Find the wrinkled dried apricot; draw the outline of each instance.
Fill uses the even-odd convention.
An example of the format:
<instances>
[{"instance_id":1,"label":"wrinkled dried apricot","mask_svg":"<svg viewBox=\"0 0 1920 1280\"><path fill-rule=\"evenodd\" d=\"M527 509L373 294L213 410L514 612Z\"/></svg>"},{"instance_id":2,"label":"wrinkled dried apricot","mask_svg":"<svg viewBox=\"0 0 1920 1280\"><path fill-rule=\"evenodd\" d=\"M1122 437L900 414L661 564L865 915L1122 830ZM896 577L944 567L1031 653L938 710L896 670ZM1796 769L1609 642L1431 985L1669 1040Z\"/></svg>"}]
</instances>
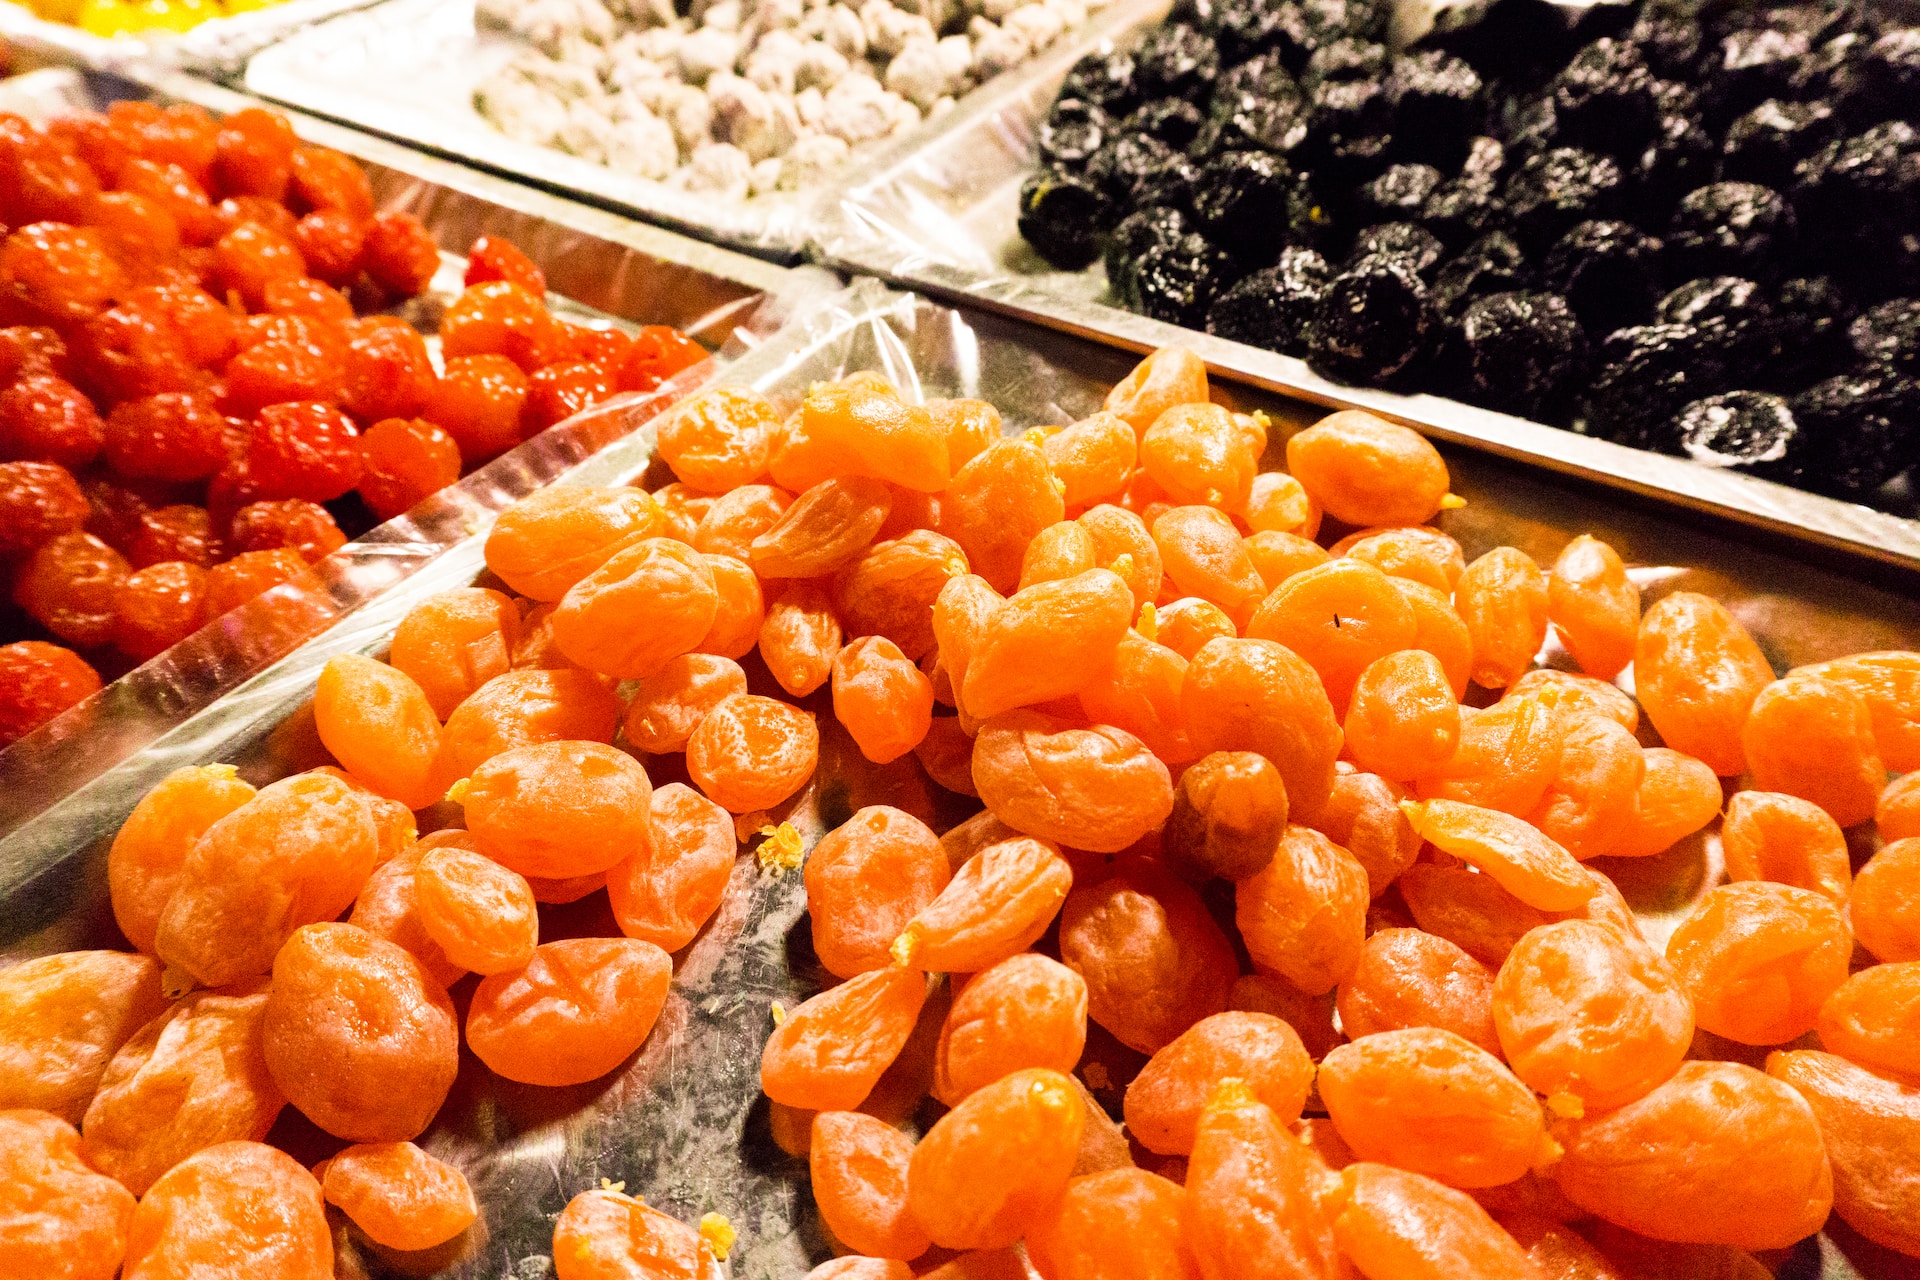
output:
<instances>
[{"instance_id":1,"label":"wrinkled dried apricot","mask_svg":"<svg viewBox=\"0 0 1920 1280\"><path fill-rule=\"evenodd\" d=\"M526 967L486 977L474 991L465 1027L469 1048L497 1075L523 1083L550 1086L580 1084L607 1074L645 1043L664 1005L672 972L671 958L655 944L628 938L574 938L540 944Z\"/></svg>"}]
</instances>

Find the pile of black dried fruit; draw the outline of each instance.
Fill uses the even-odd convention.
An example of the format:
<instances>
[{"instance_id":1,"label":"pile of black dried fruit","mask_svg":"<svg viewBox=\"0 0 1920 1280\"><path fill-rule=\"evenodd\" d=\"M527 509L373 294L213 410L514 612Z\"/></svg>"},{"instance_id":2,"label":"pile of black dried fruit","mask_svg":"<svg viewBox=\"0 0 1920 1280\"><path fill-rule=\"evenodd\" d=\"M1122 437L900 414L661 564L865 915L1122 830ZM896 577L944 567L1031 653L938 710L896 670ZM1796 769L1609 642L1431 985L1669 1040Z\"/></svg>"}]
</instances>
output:
<instances>
[{"instance_id":1,"label":"pile of black dried fruit","mask_svg":"<svg viewBox=\"0 0 1920 1280\"><path fill-rule=\"evenodd\" d=\"M1073 270L1103 258L1113 301L1144 314L1295 356L1333 380L1444 394L1631 444L1865 501L1920 459L1920 26L1846 0L1773 6L1654 0L1576 8L1535 0L1479 0L1440 11L1434 29L1399 56L1389 52L1385 0L1179 0L1170 18L1131 50L1090 57L1073 68L1039 136L1040 167L1021 192L1020 231L1054 265Z\"/></svg>"}]
</instances>

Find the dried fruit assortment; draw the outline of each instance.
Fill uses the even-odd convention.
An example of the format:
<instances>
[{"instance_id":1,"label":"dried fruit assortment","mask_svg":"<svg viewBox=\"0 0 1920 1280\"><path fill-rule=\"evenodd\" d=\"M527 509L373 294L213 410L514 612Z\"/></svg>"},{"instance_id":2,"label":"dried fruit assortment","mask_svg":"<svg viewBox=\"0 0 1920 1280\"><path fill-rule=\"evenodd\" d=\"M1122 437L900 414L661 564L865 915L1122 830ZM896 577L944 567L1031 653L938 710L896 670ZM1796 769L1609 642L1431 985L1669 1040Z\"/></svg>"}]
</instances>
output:
<instances>
[{"instance_id":1,"label":"dried fruit assortment","mask_svg":"<svg viewBox=\"0 0 1920 1280\"><path fill-rule=\"evenodd\" d=\"M0 549L16 614L5 619L0 650L0 747L99 688L97 674L139 663L344 544L345 534L400 514L471 467L620 390L647 390L706 354L674 329L653 325L637 335L570 324L547 311L542 272L508 241L484 236L471 248L465 292L444 311L435 352L407 321L377 309L422 292L442 263L436 241L411 213L376 211L369 177L346 155L302 142L279 113L248 108L218 121L195 106L122 101L104 115L63 118L42 128L6 114L0 121L0 269Z\"/></svg>"},{"instance_id":2,"label":"dried fruit assortment","mask_svg":"<svg viewBox=\"0 0 1920 1280\"><path fill-rule=\"evenodd\" d=\"M1765 1274L1754 1253L1791 1247L1837 1217L1872 1243L1920 1257L1920 850L1899 773L1920 766L1910 712L1920 653L1867 653L1775 675L1736 616L1707 595L1670 591L1643 610L1636 579L1606 543L1578 537L1548 567L1507 546L1472 559L1433 521L1458 505L1444 460L1417 433L1348 411L1275 441L1266 420L1213 405L1200 360L1171 348L1148 357L1088 420L1011 435L981 401L912 403L871 373L813 385L796 406L721 387L676 406L657 425L669 484L545 490L501 515L485 546L495 582L422 600L400 625L388 659L333 657L315 693L317 735L339 763L254 788L221 764L180 769L144 798L112 844L108 888L131 950L54 954L0 976L0 1270L112 1280L197 1275L212 1257L272 1257L275 1275L333 1275L326 1204L386 1248L450 1248L478 1211L463 1175L418 1145L455 1081L461 1039L493 1073L528 1086L575 1086L613 1072L653 1034L683 949L720 907L745 839L769 872L804 865L808 942L833 983L792 1009L772 1006L759 1070L773 1136L806 1164L836 1277L1333 1277L1391 1280ZM735 1236L724 1206L691 1225L610 1184L577 1189L552 1230L556 1277L715 1278ZM792 814L821 759L822 715L867 758L986 805L943 834L901 807L862 807L807 849ZM1612 877L1685 841L1697 860L1720 812L1727 873L1663 939L1645 934ZM261 1140L288 1103L341 1146L311 1171ZM543 908L606 890L606 936L550 936ZM1868 840L1886 843L1853 875L1843 826ZM459 825L416 835L416 811Z\"/></svg>"},{"instance_id":3,"label":"dried fruit assortment","mask_svg":"<svg viewBox=\"0 0 1920 1280\"><path fill-rule=\"evenodd\" d=\"M1298 357L1334 381L1432 393L1861 502L1920 462L1920 134L1920 30L1872 8L1825 3L1706 7L1663 1L1577 7L1513 0L1443 10L1434 31L1397 56L1385 47L1391 6L1371 0L1184 0L1130 52L1091 54L1071 71L1038 134L1040 165L1020 191L1020 232L1052 264L1075 270L1103 256L1111 300L1152 317Z\"/></svg>"},{"instance_id":4,"label":"dried fruit assortment","mask_svg":"<svg viewBox=\"0 0 1920 1280\"><path fill-rule=\"evenodd\" d=\"M716 0L712 3L575 0L485 0L474 8L476 24L513 35L524 47L476 87L473 107L495 128L517 141L553 148L619 172L730 202L785 191L819 191L855 155L943 113L974 86L1025 62L1081 28L1108 0L968 0L963 4L876 0Z\"/></svg>"}]
</instances>

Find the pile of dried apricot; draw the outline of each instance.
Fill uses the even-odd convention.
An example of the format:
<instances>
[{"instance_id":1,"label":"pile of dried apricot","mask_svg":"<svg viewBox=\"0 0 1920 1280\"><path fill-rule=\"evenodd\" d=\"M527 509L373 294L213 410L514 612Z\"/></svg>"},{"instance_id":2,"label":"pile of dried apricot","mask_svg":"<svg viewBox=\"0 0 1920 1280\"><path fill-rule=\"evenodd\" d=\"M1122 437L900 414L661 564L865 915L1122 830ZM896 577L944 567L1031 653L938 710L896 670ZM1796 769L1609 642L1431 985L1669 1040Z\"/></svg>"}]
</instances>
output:
<instances>
[{"instance_id":1,"label":"pile of dried apricot","mask_svg":"<svg viewBox=\"0 0 1920 1280\"><path fill-rule=\"evenodd\" d=\"M461 1036L492 1072L529 1085L571 1085L612 1072L649 1038L684 949L722 902L745 834L767 866L804 862L812 950L837 983L772 1020L760 1067L776 1140L808 1161L812 1195L836 1253L814 1280L1334 1277L1525 1280L1769 1274L1759 1259L1840 1220L1877 1246L1920 1257L1920 785L1920 653L1870 653L1776 674L1734 614L1707 596L1675 591L1648 607L1616 552L1581 536L1548 568L1505 546L1471 561L1430 520L1456 504L1442 458L1415 432L1340 412L1285 441L1286 470L1261 471L1269 424L1212 404L1199 359L1175 348L1149 356L1088 420L1009 436L984 402L912 404L871 374L815 386L791 413L739 387L703 392L659 420L658 452L679 479L654 489L551 488L502 515L485 549L496 582L421 602L395 633L388 660L336 657L319 678L314 719L338 765L254 789L222 765L179 770L146 798L116 838L108 868L113 908L134 951L56 954L0 976L0 1268L159 1280L223 1258L273 1256L276 1275L332 1275L324 1204L391 1249L443 1245L476 1216L462 1176L415 1146L452 1086ZM723 1218L683 1223L612 1186L581 1190L554 1224L558 1280L716 1278L733 1234ZM863 807L807 851L785 816L810 783L828 710L863 754L985 804L944 834L902 808ZM1726 873L1666 939L1648 938L1606 871L1686 842L1723 849ZM347 1146L313 1175L260 1141L286 1102ZM622 936L543 940L541 907L605 890ZM414 814L446 796L464 825L417 837ZM1846 830L1877 852L1854 872Z\"/></svg>"},{"instance_id":2,"label":"pile of dried apricot","mask_svg":"<svg viewBox=\"0 0 1920 1280\"><path fill-rule=\"evenodd\" d=\"M368 175L347 155L301 142L281 114L249 108L217 121L196 106L117 102L105 115L64 118L42 128L0 113L0 552L22 620L6 629L40 642L0 648L0 747L99 687L87 667L136 664L343 544L337 513L360 525L396 516L475 465L619 389L648 389L705 354L676 330L655 326L639 336L571 325L548 314L541 271L509 242L485 236L472 248L464 294L442 318L438 357L408 322L378 309L424 290L442 262L435 240L411 213L377 211Z\"/></svg>"}]
</instances>

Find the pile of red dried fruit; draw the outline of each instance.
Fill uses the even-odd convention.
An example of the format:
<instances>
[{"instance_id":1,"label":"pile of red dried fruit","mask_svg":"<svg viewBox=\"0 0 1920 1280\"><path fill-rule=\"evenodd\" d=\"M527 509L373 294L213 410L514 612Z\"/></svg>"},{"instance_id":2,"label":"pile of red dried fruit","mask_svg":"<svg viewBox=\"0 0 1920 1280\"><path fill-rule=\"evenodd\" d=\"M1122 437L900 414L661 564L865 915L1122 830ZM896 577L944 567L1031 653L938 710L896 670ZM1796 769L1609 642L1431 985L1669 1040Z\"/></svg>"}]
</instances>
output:
<instances>
[{"instance_id":1,"label":"pile of red dried fruit","mask_svg":"<svg viewBox=\"0 0 1920 1280\"><path fill-rule=\"evenodd\" d=\"M798 864L804 841L780 821L819 761L815 691L863 754L986 803L942 836L900 808L862 808L805 857L812 950L839 983L773 1018L760 1069L777 1139L810 1162L812 1195L838 1252L814 1280L1318 1277L1515 1280L1767 1274L1752 1253L1792 1246L1837 1216L1879 1246L1920 1254L1920 773L1920 685L1920 653L1869 653L1775 675L1740 622L1708 596L1671 592L1648 608L1611 547L1577 537L1547 571L1513 547L1474 559L1428 521L1453 503L1445 463L1418 435L1358 413L1337 414L1287 440L1288 473L1259 471L1268 425L1211 404L1199 360L1177 349L1151 356L1084 422L1008 437L984 402L912 404L868 374L814 387L793 415L739 388L705 392L660 420L659 451L681 479L658 490L553 488L501 517L486 560L506 590L464 589L420 603L395 633L389 662L337 657L319 678L314 719L339 764L254 790L221 765L180 770L147 797L117 837L108 869L114 911L136 953L69 952L0 974L0 1107L0 1206L0 1261L31 1275L55 1252L77 1280L187 1278L213 1257L274 1257L277 1275L332 1275L323 1199L393 1248L446 1241L476 1213L461 1176L413 1147L452 1085L461 1031L446 988L473 972L466 1043L500 1077L536 1085L573 1085L617 1069L650 1035L684 948L725 895L743 831L764 830L762 864ZM555 1223L557 1280L712 1280L733 1234L720 1218L687 1225L610 1186L577 1194ZM1606 873L1696 836L1716 822L1728 874L1657 947ZM314 1177L260 1140L286 1101L349 1146ZM622 936L543 940L540 906L604 891ZM449 795L465 825L415 840L413 813ZM1885 842L1854 875L1843 827ZM1535 667L1550 638L1580 673ZM1124 1129L1092 1097L1119 1088ZM1322 548L1321 513L1353 531ZM167 1006L162 969L192 992ZM8 1233L31 1210L41 1235Z\"/></svg>"},{"instance_id":2,"label":"pile of red dried fruit","mask_svg":"<svg viewBox=\"0 0 1920 1280\"><path fill-rule=\"evenodd\" d=\"M408 212L377 212L369 178L349 156L300 142L282 115L250 108L218 121L196 107L120 102L103 115L62 118L43 128L0 114L0 234L0 357L0 548L23 629L118 666L151 658L211 618L292 576L345 541L328 504L354 495L376 521L394 517L485 459L620 389L648 389L705 354L672 328L628 334L571 325L548 314L540 270L508 242L485 237L472 248L464 293L442 319L442 367L406 321L369 311L421 292L441 265L438 245ZM99 687L85 662L44 642L0 648L0 745L10 742Z\"/></svg>"}]
</instances>

